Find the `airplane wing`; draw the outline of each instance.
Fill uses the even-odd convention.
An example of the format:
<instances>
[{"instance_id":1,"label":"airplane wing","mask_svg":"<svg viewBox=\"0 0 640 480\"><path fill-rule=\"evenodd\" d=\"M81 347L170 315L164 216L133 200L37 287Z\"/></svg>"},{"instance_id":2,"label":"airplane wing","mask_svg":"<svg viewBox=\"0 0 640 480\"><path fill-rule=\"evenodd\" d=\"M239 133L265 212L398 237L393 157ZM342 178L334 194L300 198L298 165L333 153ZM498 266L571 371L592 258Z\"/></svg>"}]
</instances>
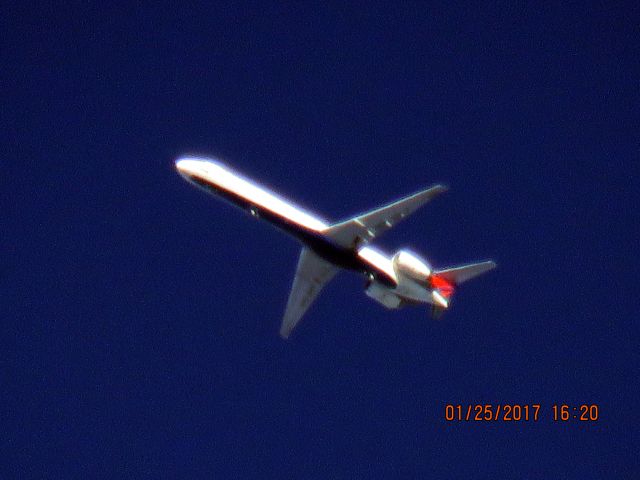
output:
<instances>
[{"instance_id":1,"label":"airplane wing","mask_svg":"<svg viewBox=\"0 0 640 480\"><path fill-rule=\"evenodd\" d=\"M280 330L280 335L286 339L325 285L334 277L338 270L338 268L323 259L306 247L301 251L293 283Z\"/></svg>"},{"instance_id":2,"label":"airplane wing","mask_svg":"<svg viewBox=\"0 0 640 480\"><path fill-rule=\"evenodd\" d=\"M322 232L340 245L346 247L356 247L358 243L370 241L395 225L448 188L442 185L436 185L384 206L342 222L332 225Z\"/></svg>"}]
</instances>

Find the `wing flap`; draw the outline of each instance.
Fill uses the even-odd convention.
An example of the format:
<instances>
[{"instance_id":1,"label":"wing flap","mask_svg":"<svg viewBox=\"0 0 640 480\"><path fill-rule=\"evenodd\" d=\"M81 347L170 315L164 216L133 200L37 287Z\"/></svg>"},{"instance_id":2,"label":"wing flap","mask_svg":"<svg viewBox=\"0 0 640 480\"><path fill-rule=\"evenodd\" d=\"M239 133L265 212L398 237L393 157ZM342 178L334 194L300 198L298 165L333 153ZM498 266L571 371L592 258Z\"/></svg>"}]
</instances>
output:
<instances>
[{"instance_id":1,"label":"wing flap","mask_svg":"<svg viewBox=\"0 0 640 480\"><path fill-rule=\"evenodd\" d=\"M367 242L380 235L414 212L419 208L441 193L448 189L442 185L436 185L429 188L358 216L331 226L323 232L341 246L348 247L355 247L360 242Z\"/></svg>"},{"instance_id":2,"label":"wing flap","mask_svg":"<svg viewBox=\"0 0 640 480\"><path fill-rule=\"evenodd\" d=\"M280 330L280 334L283 338L287 338L326 284L334 277L338 270L338 268L323 259L306 247L301 251L297 266L296 272Z\"/></svg>"}]
</instances>

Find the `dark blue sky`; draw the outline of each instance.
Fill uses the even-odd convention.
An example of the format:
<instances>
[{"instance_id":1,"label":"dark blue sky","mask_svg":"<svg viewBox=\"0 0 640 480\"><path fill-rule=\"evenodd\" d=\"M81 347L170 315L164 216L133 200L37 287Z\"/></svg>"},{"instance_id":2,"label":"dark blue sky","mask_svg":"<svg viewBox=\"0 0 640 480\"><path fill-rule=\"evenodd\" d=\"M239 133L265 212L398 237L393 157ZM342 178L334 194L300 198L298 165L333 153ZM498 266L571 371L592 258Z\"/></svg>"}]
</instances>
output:
<instances>
[{"instance_id":1,"label":"dark blue sky","mask_svg":"<svg viewBox=\"0 0 640 480\"><path fill-rule=\"evenodd\" d=\"M0 474L1 478L630 478L638 475L638 237L640 13L637 2L553 5L377 4L209 4L187 7L168 2L146 7L85 2L55 5L9 2L0 15L3 107L0 112L3 159L1 172L0 331ZM438 267L491 257L499 269L461 288L450 313L435 323L424 308L387 311L363 295L363 279L345 272L330 284L288 343L277 335L300 247L293 240L187 185L174 171L173 160L185 151L214 155L331 220L339 220L439 181L452 189L378 242L389 251L409 246ZM445 422L445 404L542 404L539 422ZM552 404L599 404L600 418L596 423L553 422Z\"/></svg>"}]
</instances>

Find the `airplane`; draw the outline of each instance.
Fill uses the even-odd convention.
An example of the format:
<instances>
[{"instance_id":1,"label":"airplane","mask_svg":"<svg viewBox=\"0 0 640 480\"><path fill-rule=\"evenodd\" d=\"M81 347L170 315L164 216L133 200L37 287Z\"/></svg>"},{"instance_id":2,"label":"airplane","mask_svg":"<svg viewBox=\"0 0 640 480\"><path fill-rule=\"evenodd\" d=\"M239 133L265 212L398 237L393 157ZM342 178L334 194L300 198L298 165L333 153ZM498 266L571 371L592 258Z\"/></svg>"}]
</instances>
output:
<instances>
[{"instance_id":1,"label":"airplane","mask_svg":"<svg viewBox=\"0 0 640 480\"><path fill-rule=\"evenodd\" d=\"M381 207L337 223L330 223L304 210L235 172L217 159L193 156L185 156L176 160L176 169L186 180L248 212L252 217L265 220L299 241L302 245L291 290L280 329L280 336L287 338L326 284L342 269L358 272L366 276L365 293L388 309L396 309L410 305L431 304L433 317L438 318L450 305L451 299L458 285L494 268L496 264L491 260L450 268L435 270L423 259L408 250L400 250L392 256L370 245L372 241L404 219L435 197L447 190L445 186L438 184Z\"/></svg>"}]
</instances>

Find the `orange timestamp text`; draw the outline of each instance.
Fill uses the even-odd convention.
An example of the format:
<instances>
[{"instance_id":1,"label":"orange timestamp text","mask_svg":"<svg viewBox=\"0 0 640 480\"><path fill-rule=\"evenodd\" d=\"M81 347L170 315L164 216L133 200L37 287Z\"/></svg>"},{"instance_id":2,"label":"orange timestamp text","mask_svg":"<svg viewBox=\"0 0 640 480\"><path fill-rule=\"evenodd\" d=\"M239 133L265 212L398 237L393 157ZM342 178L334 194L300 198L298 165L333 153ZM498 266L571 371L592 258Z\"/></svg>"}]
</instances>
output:
<instances>
[{"instance_id":1,"label":"orange timestamp text","mask_svg":"<svg viewBox=\"0 0 640 480\"><path fill-rule=\"evenodd\" d=\"M458 405L448 404L445 407L445 421L502 421L506 422L517 421L538 421L541 405L539 404L476 404Z\"/></svg>"},{"instance_id":2,"label":"orange timestamp text","mask_svg":"<svg viewBox=\"0 0 640 480\"><path fill-rule=\"evenodd\" d=\"M444 417L447 422L461 421L486 422L517 422L528 421L537 422L541 418L541 414L544 410L540 404L445 404ZM586 422L584 421L594 422L599 419L599 407L595 404L583 404L575 407L564 404L554 404L548 411L553 421L567 422L572 420Z\"/></svg>"}]
</instances>

